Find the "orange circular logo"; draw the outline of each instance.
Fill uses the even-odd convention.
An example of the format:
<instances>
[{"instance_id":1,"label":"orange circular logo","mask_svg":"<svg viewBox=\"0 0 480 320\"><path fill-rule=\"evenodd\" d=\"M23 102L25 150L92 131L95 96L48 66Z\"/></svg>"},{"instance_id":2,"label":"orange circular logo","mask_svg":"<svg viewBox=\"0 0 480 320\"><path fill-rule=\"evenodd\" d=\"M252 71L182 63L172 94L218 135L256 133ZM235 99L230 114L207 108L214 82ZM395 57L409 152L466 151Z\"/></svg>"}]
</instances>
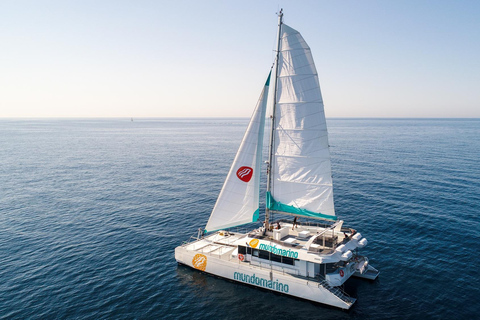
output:
<instances>
[{"instance_id":1,"label":"orange circular logo","mask_svg":"<svg viewBox=\"0 0 480 320\"><path fill-rule=\"evenodd\" d=\"M192 264L194 268L199 269L197 270L205 271L207 263L207 258L205 255L201 254L197 254L193 257L192 262Z\"/></svg>"},{"instance_id":2,"label":"orange circular logo","mask_svg":"<svg viewBox=\"0 0 480 320\"><path fill-rule=\"evenodd\" d=\"M259 240L257 239L252 239L249 243L250 246L254 248L256 248L258 246L259 242Z\"/></svg>"}]
</instances>

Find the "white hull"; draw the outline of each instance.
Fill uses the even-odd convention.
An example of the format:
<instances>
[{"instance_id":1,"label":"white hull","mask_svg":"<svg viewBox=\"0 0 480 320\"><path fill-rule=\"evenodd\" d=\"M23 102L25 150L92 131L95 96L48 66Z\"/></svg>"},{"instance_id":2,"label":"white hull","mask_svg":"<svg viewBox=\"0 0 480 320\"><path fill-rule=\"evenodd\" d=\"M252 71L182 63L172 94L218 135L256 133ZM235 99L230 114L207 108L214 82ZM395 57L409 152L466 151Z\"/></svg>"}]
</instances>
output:
<instances>
[{"instance_id":1,"label":"white hull","mask_svg":"<svg viewBox=\"0 0 480 320\"><path fill-rule=\"evenodd\" d=\"M177 262L182 264L204 272L238 282L250 285L315 302L324 304L344 309L349 309L356 300L348 296L339 288L329 286L327 282L312 278L290 274L277 268L273 269L239 260L236 254L236 248L232 246L223 246L215 243L216 249L211 248L211 251L202 249L201 242L206 240L201 240L180 246L175 249L175 258ZM195 242L199 244L196 248Z\"/></svg>"},{"instance_id":2,"label":"white hull","mask_svg":"<svg viewBox=\"0 0 480 320\"><path fill-rule=\"evenodd\" d=\"M368 266L368 269L363 274L359 272L358 271L353 274L353 276L365 279L371 280L375 280L378 276L380 272L378 270L371 266Z\"/></svg>"}]
</instances>

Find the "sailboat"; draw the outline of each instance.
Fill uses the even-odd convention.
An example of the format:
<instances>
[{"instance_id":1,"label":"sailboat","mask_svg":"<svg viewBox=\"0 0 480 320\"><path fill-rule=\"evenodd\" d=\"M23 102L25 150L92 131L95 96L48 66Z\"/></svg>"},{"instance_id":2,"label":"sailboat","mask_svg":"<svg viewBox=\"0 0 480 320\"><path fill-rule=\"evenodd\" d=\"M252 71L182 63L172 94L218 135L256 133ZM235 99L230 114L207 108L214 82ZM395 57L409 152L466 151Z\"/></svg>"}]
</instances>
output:
<instances>
[{"instance_id":1,"label":"sailboat","mask_svg":"<svg viewBox=\"0 0 480 320\"><path fill-rule=\"evenodd\" d=\"M278 14L278 36L275 62L270 72L233 163L205 228L200 229L196 238L175 248L175 259L179 263L207 273L245 284L348 310L357 301L343 290L343 284L352 276L373 280L378 277L379 271L370 265L367 257L360 255L359 250L367 245L367 240L355 229L345 227L335 214L329 145L323 102L316 69L310 49L299 32L283 23L283 11ZM236 227L260 220L260 194L261 178L265 176L265 166L267 175L266 187L265 216L255 229L242 232L232 230ZM268 143L268 159L262 161L265 121L271 122ZM273 215L284 217L276 221L271 220ZM272 113L266 120L267 106Z\"/></svg>"}]
</instances>

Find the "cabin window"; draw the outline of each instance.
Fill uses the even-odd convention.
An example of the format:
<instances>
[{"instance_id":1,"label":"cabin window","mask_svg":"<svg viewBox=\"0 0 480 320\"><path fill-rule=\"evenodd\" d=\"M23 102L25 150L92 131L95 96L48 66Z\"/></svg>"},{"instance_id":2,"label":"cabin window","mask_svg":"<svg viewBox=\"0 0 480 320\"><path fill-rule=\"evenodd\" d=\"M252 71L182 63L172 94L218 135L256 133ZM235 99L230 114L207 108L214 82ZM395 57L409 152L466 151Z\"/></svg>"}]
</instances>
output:
<instances>
[{"instance_id":1,"label":"cabin window","mask_svg":"<svg viewBox=\"0 0 480 320\"><path fill-rule=\"evenodd\" d=\"M253 256L260 257L258 258L263 259L281 263L290 265L294 265L295 258L286 257L270 253L269 251L253 249ZM247 247L247 253L248 251L249 247L248 249Z\"/></svg>"},{"instance_id":2,"label":"cabin window","mask_svg":"<svg viewBox=\"0 0 480 320\"><path fill-rule=\"evenodd\" d=\"M281 264L282 260L282 256L274 254L271 254L271 260L276 262L280 262Z\"/></svg>"},{"instance_id":3,"label":"cabin window","mask_svg":"<svg viewBox=\"0 0 480 320\"><path fill-rule=\"evenodd\" d=\"M294 260L296 259L287 257L282 257L282 263L292 265L294 265Z\"/></svg>"},{"instance_id":4,"label":"cabin window","mask_svg":"<svg viewBox=\"0 0 480 320\"><path fill-rule=\"evenodd\" d=\"M243 246L238 246L238 253L241 254L246 254L247 252L246 248L247 250L247 248Z\"/></svg>"},{"instance_id":5,"label":"cabin window","mask_svg":"<svg viewBox=\"0 0 480 320\"><path fill-rule=\"evenodd\" d=\"M251 247L247 247L246 250L247 250L247 254L252 254L252 248Z\"/></svg>"},{"instance_id":6,"label":"cabin window","mask_svg":"<svg viewBox=\"0 0 480 320\"><path fill-rule=\"evenodd\" d=\"M270 260L270 254L269 252L264 250L260 250L259 253L259 258L262 259Z\"/></svg>"},{"instance_id":7,"label":"cabin window","mask_svg":"<svg viewBox=\"0 0 480 320\"><path fill-rule=\"evenodd\" d=\"M325 275L326 273L326 264L320 264L320 273L321 275Z\"/></svg>"},{"instance_id":8,"label":"cabin window","mask_svg":"<svg viewBox=\"0 0 480 320\"><path fill-rule=\"evenodd\" d=\"M327 263L326 266L326 270L325 270L327 274L330 273L335 272L337 268L336 264L334 263Z\"/></svg>"}]
</instances>

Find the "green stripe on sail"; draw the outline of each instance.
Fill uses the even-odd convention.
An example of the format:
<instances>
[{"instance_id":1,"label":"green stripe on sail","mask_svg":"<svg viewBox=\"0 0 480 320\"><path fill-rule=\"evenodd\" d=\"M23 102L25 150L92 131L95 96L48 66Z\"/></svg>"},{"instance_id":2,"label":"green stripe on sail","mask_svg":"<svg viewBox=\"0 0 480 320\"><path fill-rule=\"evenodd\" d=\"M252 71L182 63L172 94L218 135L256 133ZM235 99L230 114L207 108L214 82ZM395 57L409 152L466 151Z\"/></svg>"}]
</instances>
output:
<instances>
[{"instance_id":1,"label":"green stripe on sail","mask_svg":"<svg viewBox=\"0 0 480 320\"><path fill-rule=\"evenodd\" d=\"M266 197L266 204L267 208L273 211L277 211L282 212L309 217L317 218L321 218L329 220L336 221L338 217L322 214L323 213L318 213L304 209L298 208L288 205L282 203L275 200L272 196L270 192L267 192Z\"/></svg>"},{"instance_id":2,"label":"green stripe on sail","mask_svg":"<svg viewBox=\"0 0 480 320\"><path fill-rule=\"evenodd\" d=\"M252 218L252 222L254 222L258 221L259 217L259 209L257 209L254 213Z\"/></svg>"},{"instance_id":3,"label":"green stripe on sail","mask_svg":"<svg viewBox=\"0 0 480 320\"><path fill-rule=\"evenodd\" d=\"M271 70L269 74L269 75L265 84L265 86L269 86L271 75Z\"/></svg>"}]
</instances>

